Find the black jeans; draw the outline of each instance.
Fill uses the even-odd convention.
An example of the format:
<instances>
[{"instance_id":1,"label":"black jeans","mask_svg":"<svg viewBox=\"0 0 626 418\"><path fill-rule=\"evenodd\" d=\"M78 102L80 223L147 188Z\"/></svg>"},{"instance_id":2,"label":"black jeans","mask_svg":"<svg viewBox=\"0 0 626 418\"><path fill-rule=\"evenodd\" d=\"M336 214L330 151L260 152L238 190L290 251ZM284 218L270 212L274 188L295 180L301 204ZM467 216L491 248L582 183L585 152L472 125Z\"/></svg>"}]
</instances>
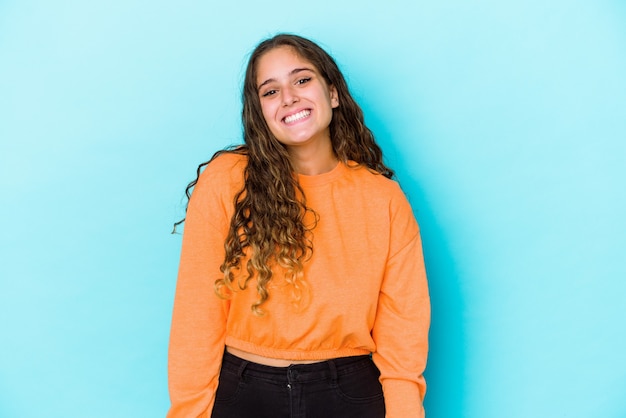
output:
<instances>
[{"instance_id":1,"label":"black jeans","mask_svg":"<svg viewBox=\"0 0 626 418\"><path fill-rule=\"evenodd\" d=\"M385 408L382 388L378 379L380 373L368 355L345 357L312 364L298 364L287 367L272 367L249 362L226 352L223 360L212 418L385 418Z\"/></svg>"}]
</instances>

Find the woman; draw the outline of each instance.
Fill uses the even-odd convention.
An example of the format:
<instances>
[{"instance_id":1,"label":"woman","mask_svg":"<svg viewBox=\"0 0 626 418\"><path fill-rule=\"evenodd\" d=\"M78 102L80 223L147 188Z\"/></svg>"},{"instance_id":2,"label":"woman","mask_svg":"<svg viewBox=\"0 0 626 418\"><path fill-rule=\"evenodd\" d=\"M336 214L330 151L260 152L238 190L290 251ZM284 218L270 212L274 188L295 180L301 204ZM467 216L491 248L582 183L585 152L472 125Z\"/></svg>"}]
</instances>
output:
<instances>
[{"instance_id":1,"label":"woman","mask_svg":"<svg viewBox=\"0 0 626 418\"><path fill-rule=\"evenodd\" d=\"M193 191L188 205L170 338L169 382L172 404L168 417L238 417L315 417L404 418L423 417L424 378L429 320L429 300L418 227L406 198L382 160L382 155L334 60L316 44L299 36L282 34L261 42L251 55L245 76L242 113L245 145L217 153L187 189Z\"/></svg>"}]
</instances>

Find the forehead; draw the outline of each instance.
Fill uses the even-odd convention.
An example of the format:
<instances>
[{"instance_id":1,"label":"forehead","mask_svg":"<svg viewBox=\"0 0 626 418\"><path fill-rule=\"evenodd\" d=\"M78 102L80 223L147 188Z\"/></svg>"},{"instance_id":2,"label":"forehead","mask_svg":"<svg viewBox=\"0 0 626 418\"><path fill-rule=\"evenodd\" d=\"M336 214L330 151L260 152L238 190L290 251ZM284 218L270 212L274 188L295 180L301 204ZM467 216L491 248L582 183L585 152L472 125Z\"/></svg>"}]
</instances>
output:
<instances>
[{"instance_id":1,"label":"forehead","mask_svg":"<svg viewBox=\"0 0 626 418\"><path fill-rule=\"evenodd\" d=\"M314 71L317 71L316 67L308 60L303 57L293 48L289 46L279 46L268 51L259 57L256 66L257 84L263 83L267 79L279 79L289 75L295 69L309 68Z\"/></svg>"}]
</instances>

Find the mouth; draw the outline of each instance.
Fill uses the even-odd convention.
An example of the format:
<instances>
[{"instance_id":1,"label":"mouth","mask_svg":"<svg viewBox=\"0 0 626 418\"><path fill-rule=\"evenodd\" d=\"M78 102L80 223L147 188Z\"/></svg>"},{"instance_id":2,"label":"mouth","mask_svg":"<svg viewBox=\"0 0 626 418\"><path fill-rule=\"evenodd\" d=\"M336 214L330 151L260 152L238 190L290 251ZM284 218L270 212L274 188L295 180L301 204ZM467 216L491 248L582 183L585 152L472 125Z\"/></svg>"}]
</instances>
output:
<instances>
[{"instance_id":1,"label":"mouth","mask_svg":"<svg viewBox=\"0 0 626 418\"><path fill-rule=\"evenodd\" d=\"M311 110L309 109L304 109L294 114L286 116L282 121L287 125L292 124L306 118L311 114Z\"/></svg>"}]
</instances>

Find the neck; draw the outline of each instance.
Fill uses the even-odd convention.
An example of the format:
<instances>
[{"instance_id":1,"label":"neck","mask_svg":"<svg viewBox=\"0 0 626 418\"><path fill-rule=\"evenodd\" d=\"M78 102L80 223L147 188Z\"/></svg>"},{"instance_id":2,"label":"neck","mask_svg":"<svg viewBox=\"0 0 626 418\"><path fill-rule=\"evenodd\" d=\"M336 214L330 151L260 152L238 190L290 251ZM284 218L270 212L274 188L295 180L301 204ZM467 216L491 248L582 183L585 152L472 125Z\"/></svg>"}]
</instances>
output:
<instances>
[{"instance_id":1,"label":"neck","mask_svg":"<svg viewBox=\"0 0 626 418\"><path fill-rule=\"evenodd\" d=\"M300 148L296 146L290 147L288 150L293 167L298 174L308 175L310 176L322 174L333 170L336 166L338 161L332 149L332 146L329 140L325 145L314 149L306 148Z\"/></svg>"}]
</instances>

